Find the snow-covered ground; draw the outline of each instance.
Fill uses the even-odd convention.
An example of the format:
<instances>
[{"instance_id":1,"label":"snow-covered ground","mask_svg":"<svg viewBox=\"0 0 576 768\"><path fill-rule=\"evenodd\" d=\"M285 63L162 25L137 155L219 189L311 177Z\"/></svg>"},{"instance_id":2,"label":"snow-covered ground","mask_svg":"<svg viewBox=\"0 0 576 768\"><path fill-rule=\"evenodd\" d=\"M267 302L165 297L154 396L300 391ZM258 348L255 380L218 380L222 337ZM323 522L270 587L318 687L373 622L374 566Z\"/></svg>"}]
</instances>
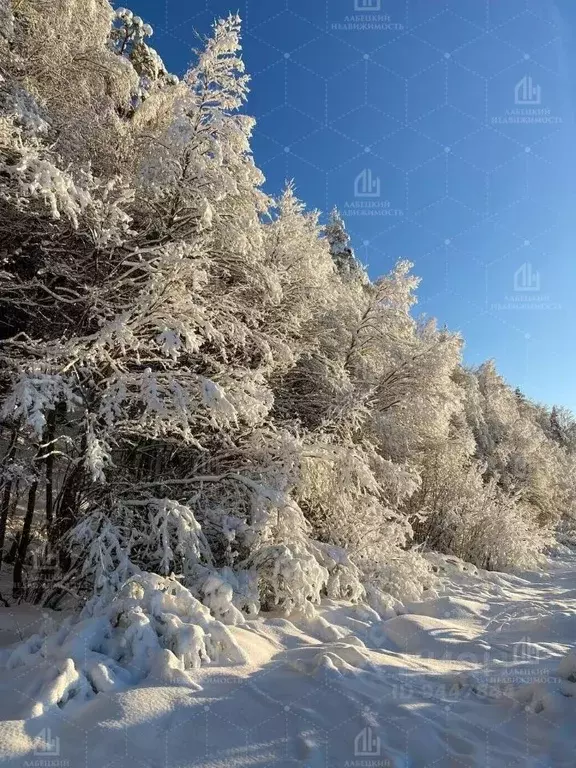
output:
<instances>
[{"instance_id":1,"label":"snow-covered ground","mask_svg":"<svg viewBox=\"0 0 576 768\"><path fill-rule=\"evenodd\" d=\"M0 758L9 766L99 767L126 766L157 768L192 766L288 766L368 768L436 766L440 768L499 767L561 768L576 765L576 683L569 681L576 669L570 657L559 666L576 639L576 554L566 551L550 561L546 572L514 576L482 573L480 577L449 566L439 594L426 601L405 605L406 612L384 621L367 606L325 601L317 619L262 617L230 630L249 661L245 663L202 667L194 672L195 683L178 684L150 677L136 687L97 695L86 703L48 708L40 717L27 717L38 693L38 668L20 667L0 673ZM6 645L37 630L38 614L32 608L1 609L0 632Z\"/></svg>"}]
</instances>

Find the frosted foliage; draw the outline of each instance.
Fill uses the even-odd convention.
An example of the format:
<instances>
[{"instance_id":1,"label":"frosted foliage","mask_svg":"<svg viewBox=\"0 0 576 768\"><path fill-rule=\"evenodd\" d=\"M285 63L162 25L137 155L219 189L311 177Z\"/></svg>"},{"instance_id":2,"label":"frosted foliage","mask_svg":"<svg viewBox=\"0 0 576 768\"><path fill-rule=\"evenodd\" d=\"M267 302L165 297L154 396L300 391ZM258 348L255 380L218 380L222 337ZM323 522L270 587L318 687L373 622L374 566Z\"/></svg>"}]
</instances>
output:
<instances>
[{"instance_id":1,"label":"frosted foliage","mask_svg":"<svg viewBox=\"0 0 576 768\"><path fill-rule=\"evenodd\" d=\"M55 408L57 404L62 402L68 407L80 404L80 400L67 379L57 374L53 374L43 371L39 365L26 371L20 371L14 380L13 385L2 405L1 416L6 419L17 420L30 429L37 437L41 437L46 424L47 413Z\"/></svg>"},{"instance_id":2,"label":"frosted foliage","mask_svg":"<svg viewBox=\"0 0 576 768\"><path fill-rule=\"evenodd\" d=\"M402 602L422 599L434 595L434 587L436 583L436 579L428 562L417 550L406 553L393 555L383 560L377 560L372 563L367 579L369 592L376 601L376 595L384 593ZM376 608L376 604L369 601L372 606Z\"/></svg>"},{"instance_id":3,"label":"frosted foliage","mask_svg":"<svg viewBox=\"0 0 576 768\"><path fill-rule=\"evenodd\" d=\"M204 405L212 412L221 416L226 420L235 420L236 416L236 412L233 406L227 398L223 390L213 381L206 379L202 383L202 396Z\"/></svg>"},{"instance_id":4,"label":"frosted foliage","mask_svg":"<svg viewBox=\"0 0 576 768\"><path fill-rule=\"evenodd\" d=\"M210 560L209 548L199 524L196 520L192 511L188 506L169 499L153 500L150 504L150 530L156 532L145 545L149 548L145 555L153 562L158 560L160 573L166 574L170 573L174 562L177 556L182 562L185 568L190 568L192 564L202 559Z\"/></svg>"},{"instance_id":5,"label":"frosted foliage","mask_svg":"<svg viewBox=\"0 0 576 768\"><path fill-rule=\"evenodd\" d=\"M115 526L111 520L102 514L94 514L83 519L70 531L71 551L82 556L80 576L89 580L93 590L92 602L96 602L108 599L117 592L128 578L138 571L138 567L130 561L130 541L126 541L123 531Z\"/></svg>"},{"instance_id":6,"label":"frosted foliage","mask_svg":"<svg viewBox=\"0 0 576 768\"><path fill-rule=\"evenodd\" d=\"M49 130L49 126L37 102L32 95L20 86L16 86L10 90L0 91L0 114L10 117L14 120L15 124L23 128L25 132L35 135L40 135L47 134Z\"/></svg>"},{"instance_id":7,"label":"frosted foliage","mask_svg":"<svg viewBox=\"0 0 576 768\"><path fill-rule=\"evenodd\" d=\"M95 509L71 530L72 545L80 551L89 548L83 559L83 575L88 577L94 584L96 597L102 593L106 596L122 587L122 577L141 568L168 575L175 571L190 581L194 580L196 565L201 562L210 563L212 559L209 545L199 524L190 506L168 498L143 500L125 500L108 514L99 509Z\"/></svg>"},{"instance_id":8,"label":"frosted foliage","mask_svg":"<svg viewBox=\"0 0 576 768\"><path fill-rule=\"evenodd\" d=\"M97 439L91 426L89 426L86 432L86 465L91 474L93 481L98 482L105 482L105 474L104 469L112 463L110 446L102 439Z\"/></svg>"},{"instance_id":9,"label":"frosted foliage","mask_svg":"<svg viewBox=\"0 0 576 768\"><path fill-rule=\"evenodd\" d=\"M241 22L236 14L216 21L181 82L170 76L150 42L153 31L144 19L105 0L25 0L0 15L0 239L0 433L0 551L18 541L18 557L2 563L8 601L26 599L71 611L72 618L13 648L11 666L39 663L47 670L32 704L37 714L151 677L197 687L190 675L201 664L244 661L234 639L251 619L268 610L305 619L325 638L331 631L314 612L324 599L368 603L385 619L403 610L401 602L433 595L440 553L489 569L521 569L537 565L560 525L566 535L576 520L576 419L565 409L537 405L504 382L490 361L472 370L462 365L462 338L415 313L419 280L405 259L374 280L359 263L341 214L307 210L290 183L273 199L262 191L264 178L250 151L254 121L245 111L250 82L241 55Z\"/></svg>"},{"instance_id":10,"label":"frosted foliage","mask_svg":"<svg viewBox=\"0 0 576 768\"><path fill-rule=\"evenodd\" d=\"M322 566L312 554L296 551L284 544L266 546L259 550L251 560L258 571L261 582L262 601L265 609L272 610L277 607L281 608L286 615L290 615L294 610L300 610L311 616L313 605L319 603L323 589L327 584L329 575L327 569Z\"/></svg>"},{"instance_id":11,"label":"frosted foliage","mask_svg":"<svg viewBox=\"0 0 576 768\"><path fill-rule=\"evenodd\" d=\"M315 455L303 462L302 481L299 488L303 503L310 509L310 516L315 533L323 540L328 540L346 549L359 564L381 558L383 553L397 551L398 547L407 543L411 532L408 523L395 511L404 499L415 491L420 483L415 471L382 459L370 444L365 446L316 446Z\"/></svg>"},{"instance_id":12,"label":"frosted foliage","mask_svg":"<svg viewBox=\"0 0 576 768\"><path fill-rule=\"evenodd\" d=\"M317 542L315 549L319 562L328 570L328 580L325 587L327 596L332 599L345 599L353 601L360 601L365 595L365 589L362 583L362 574L347 551L343 548Z\"/></svg>"},{"instance_id":13,"label":"frosted foliage","mask_svg":"<svg viewBox=\"0 0 576 768\"><path fill-rule=\"evenodd\" d=\"M42 156L40 152L30 147L23 145L19 159L14 165L1 164L0 168L14 179L17 184L18 193L24 197L38 197L44 200L49 207L53 218L59 220L63 214L70 219L74 225L78 227L78 215L87 207L91 200L89 192L76 184L70 176L59 168L49 159Z\"/></svg>"},{"instance_id":14,"label":"frosted foliage","mask_svg":"<svg viewBox=\"0 0 576 768\"><path fill-rule=\"evenodd\" d=\"M463 466L462 446L450 444L427 465L423 489L417 500L422 518L416 525L431 548L452 553L481 567L505 570L516 567L527 568L535 566L550 537L550 530L537 525L533 513L517 494L506 493L493 479L487 480L485 467L475 462Z\"/></svg>"},{"instance_id":15,"label":"frosted foliage","mask_svg":"<svg viewBox=\"0 0 576 768\"><path fill-rule=\"evenodd\" d=\"M53 220L65 219L77 230L81 219L95 245L100 246L118 244L130 231L131 218L124 209L133 198L133 193L129 190L119 188L119 179L115 177L104 182L94 176L91 170L80 167L74 172L60 167L60 159L39 143L38 139L17 127L11 131L15 122L34 134L45 132L46 124L23 97L16 103L17 113L0 119L0 147L2 143L2 127L11 134L6 139L5 153L0 153L0 167L5 173L7 182L5 193L18 207L28 208L31 201L40 201L49 211Z\"/></svg>"}]
</instances>

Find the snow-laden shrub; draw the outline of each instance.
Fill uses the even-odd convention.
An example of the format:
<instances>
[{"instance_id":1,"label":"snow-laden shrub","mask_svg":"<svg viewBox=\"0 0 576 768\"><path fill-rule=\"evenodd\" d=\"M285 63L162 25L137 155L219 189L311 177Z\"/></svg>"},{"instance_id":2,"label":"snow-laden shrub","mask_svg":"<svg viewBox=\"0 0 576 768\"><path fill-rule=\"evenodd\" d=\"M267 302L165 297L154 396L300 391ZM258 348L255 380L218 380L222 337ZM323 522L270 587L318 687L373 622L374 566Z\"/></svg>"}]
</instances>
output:
<instances>
[{"instance_id":1,"label":"snow-laden shrub","mask_svg":"<svg viewBox=\"0 0 576 768\"><path fill-rule=\"evenodd\" d=\"M285 544L267 545L257 551L250 561L259 574L262 605L265 610L281 609L286 615L299 610L309 614L313 613L313 605L320 603L323 589L327 586L329 576L328 572L311 553L298 551Z\"/></svg>"},{"instance_id":2,"label":"snow-laden shrub","mask_svg":"<svg viewBox=\"0 0 576 768\"><path fill-rule=\"evenodd\" d=\"M330 577L327 589L330 595L342 598L359 599L363 591L362 584L370 584L400 599L417 599L430 579L429 569L419 554L404 552L412 532L408 519L397 511L402 501L412 495L419 486L419 476L413 468L382 459L371 444L314 445L302 463L302 476L297 490L312 526L313 535L322 541L334 545L332 552L345 551L347 558L329 569ZM324 546L324 554L331 551Z\"/></svg>"},{"instance_id":3,"label":"snow-laden shrub","mask_svg":"<svg viewBox=\"0 0 576 768\"><path fill-rule=\"evenodd\" d=\"M126 500L115 505L107 513L98 506L88 512L69 533L71 549L79 564L76 577L80 583L86 582L89 590L108 599L120 589L126 578L135 572L142 570L167 576L175 572L192 582L196 574L195 567L201 563L211 564L212 557L208 543L190 506L168 498L151 498L146 500Z\"/></svg>"},{"instance_id":4,"label":"snow-laden shrub","mask_svg":"<svg viewBox=\"0 0 576 768\"><path fill-rule=\"evenodd\" d=\"M344 599L354 601L359 601L364 597L365 589L361 581L362 575L357 565L353 562L345 549L316 541L314 545L314 550L319 561L328 571L328 578L325 588L326 596L332 599Z\"/></svg>"},{"instance_id":5,"label":"snow-laden shrub","mask_svg":"<svg viewBox=\"0 0 576 768\"><path fill-rule=\"evenodd\" d=\"M167 498L125 499L106 512L97 505L70 531L72 551L78 563L76 581L81 588L109 600L132 573L142 571L168 575L176 573L187 587L226 624L242 624L245 615L255 615L261 608L309 612L313 604L317 604L328 588L331 596L357 599L361 591L357 578L357 571L345 553L323 549L310 539L308 527L300 508L285 494L241 476L232 476L228 482L228 491L220 490L219 516L211 506L210 498L199 493L186 503ZM242 514L242 504L246 505L245 519L221 513L221 504L226 493L238 502L238 515ZM248 554L244 561L236 563L240 551ZM210 533L205 534L200 519Z\"/></svg>"},{"instance_id":6,"label":"snow-laden shrub","mask_svg":"<svg viewBox=\"0 0 576 768\"><path fill-rule=\"evenodd\" d=\"M122 587L126 580L139 571L138 565L131 560L132 540L128 520L126 528L117 526L111 519L98 510L92 514L88 514L67 533L70 540L70 550L79 565L72 575L74 581L79 587L88 582L88 596L104 601L112 599Z\"/></svg>"},{"instance_id":7,"label":"snow-laden shrub","mask_svg":"<svg viewBox=\"0 0 576 768\"><path fill-rule=\"evenodd\" d=\"M459 522L454 549L454 554L479 566L491 570L509 571L534 569L542 563L544 550L554 539L553 530L541 527L534 521L532 509L517 500L499 500L494 504L490 484L486 488L487 499L485 506L477 514Z\"/></svg>"},{"instance_id":8,"label":"snow-laden shrub","mask_svg":"<svg viewBox=\"0 0 576 768\"><path fill-rule=\"evenodd\" d=\"M31 716L39 716L53 707L62 707L87 701L100 692L110 692L147 679L151 682L170 682L195 686L192 672L203 664L218 663L244 664L247 660L244 652L224 625L212 617L209 610L175 579L151 574L137 574L129 579L111 600L97 598L89 602L77 619L68 618L57 628L53 621L45 624L41 633L34 635L13 649L6 662L9 669L45 662L35 691L31 695L33 702Z\"/></svg>"},{"instance_id":9,"label":"snow-laden shrub","mask_svg":"<svg viewBox=\"0 0 576 768\"><path fill-rule=\"evenodd\" d=\"M559 544L568 550L572 550L576 548L576 519L571 515L565 517L560 523L557 528L557 536Z\"/></svg>"},{"instance_id":10,"label":"snow-laden shrub","mask_svg":"<svg viewBox=\"0 0 576 768\"><path fill-rule=\"evenodd\" d=\"M302 472L298 487L298 493L316 538L344 548L350 553L358 565L362 558L369 560L374 550L393 549L409 540L410 528L406 520L395 511L403 498L412 494L418 486L418 477L408 469L383 460L371 444L361 445L349 444L335 445L317 443L307 450L302 462Z\"/></svg>"},{"instance_id":11,"label":"snow-laden shrub","mask_svg":"<svg viewBox=\"0 0 576 768\"><path fill-rule=\"evenodd\" d=\"M436 579L429 564L418 550L405 550L374 560L370 567L366 566L365 582L379 591L385 593L402 602L416 601L422 598L423 594L432 595Z\"/></svg>"},{"instance_id":12,"label":"snow-laden shrub","mask_svg":"<svg viewBox=\"0 0 576 768\"><path fill-rule=\"evenodd\" d=\"M234 571L229 567L216 569L197 566L197 576L194 583L194 592L209 609L214 617L225 624L236 626L245 622L245 616L253 617L258 614L260 607L257 572L253 570L246 570Z\"/></svg>"},{"instance_id":13,"label":"snow-laden shrub","mask_svg":"<svg viewBox=\"0 0 576 768\"><path fill-rule=\"evenodd\" d=\"M430 456L424 471L423 489L411 501L411 507L419 512L414 524L417 539L430 549L454 555L479 567L494 570L527 569L538 565L542 552L550 540L551 530L538 524L537 516L519 493L510 493L500 487L494 478L485 478L485 466L473 460L467 460L457 442L445 446L441 453Z\"/></svg>"}]
</instances>

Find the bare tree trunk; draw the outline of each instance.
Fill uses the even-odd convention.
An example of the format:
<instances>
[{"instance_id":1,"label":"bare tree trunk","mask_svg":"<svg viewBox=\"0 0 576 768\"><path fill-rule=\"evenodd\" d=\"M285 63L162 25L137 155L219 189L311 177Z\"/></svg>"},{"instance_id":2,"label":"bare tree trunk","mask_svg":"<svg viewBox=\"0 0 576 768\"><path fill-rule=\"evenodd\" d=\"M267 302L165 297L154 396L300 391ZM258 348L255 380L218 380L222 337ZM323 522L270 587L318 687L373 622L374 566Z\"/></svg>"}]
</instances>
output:
<instances>
[{"instance_id":1,"label":"bare tree trunk","mask_svg":"<svg viewBox=\"0 0 576 768\"><path fill-rule=\"evenodd\" d=\"M45 462L45 506L46 522L48 534L48 539L50 539L50 532L53 525L54 514L53 511L54 507L53 496L53 473L54 463L53 444L55 432L56 416L55 409L48 413L46 430L47 456Z\"/></svg>"},{"instance_id":2,"label":"bare tree trunk","mask_svg":"<svg viewBox=\"0 0 576 768\"><path fill-rule=\"evenodd\" d=\"M161 446L156 448L155 453L154 465L153 474L153 480L161 476L164 456L164 451Z\"/></svg>"},{"instance_id":3,"label":"bare tree trunk","mask_svg":"<svg viewBox=\"0 0 576 768\"><path fill-rule=\"evenodd\" d=\"M66 548L62 545L64 537L73 526L76 519L78 504L78 499L83 481L84 476L82 459L79 459L76 465L67 479L61 495L57 519L54 529L56 534L55 538L59 545L59 562L62 572L65 573L70 569L70 558Z\"/></svg>"},{"instance_id":4,"label":"bare tree trunk","mask_svg":"<svg viewBox=\"0 0 576 768\"><path fill-rule=\"evenodd\" d=\"M12 487L12 480L6 480L3 490L0 505L0 569L1 569L3 557L3 551L5 543L6 531L10 507L10 502ZM10 462L14 459L17 445L18 429L18 425L16 425L13 430L11 442L4 460L6 462Z\"/></svg>"},{"instance_id":5,"label":"bare tree trunk","mask_svg":"<svg viewBox=\"0 0 576 768\"><path fill-rule=\"evenodd\" d=\"M27 507L24 522L15 562L13 576L13 598L18 599L23 596L23 570L24 564L31 538L32 523L34 515L37 491L38 487L38 481L36 478L29 489Z\"/></svg>"}]
</instances>

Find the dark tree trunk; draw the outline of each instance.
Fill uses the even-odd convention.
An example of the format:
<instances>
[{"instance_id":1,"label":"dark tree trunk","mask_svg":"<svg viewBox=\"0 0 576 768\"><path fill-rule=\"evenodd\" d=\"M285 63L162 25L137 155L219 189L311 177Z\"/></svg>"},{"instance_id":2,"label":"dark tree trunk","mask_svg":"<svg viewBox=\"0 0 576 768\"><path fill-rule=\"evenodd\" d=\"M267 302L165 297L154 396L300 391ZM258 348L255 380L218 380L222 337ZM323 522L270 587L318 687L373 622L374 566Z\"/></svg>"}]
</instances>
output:
<instances>
[{"instance_id":1,"label":"dark tree trunk","mask_svg":"<svg viewBox=\"0 0 576 768\"><path fill-rule=\"evenodd\" d=\"M5 543L7 523L9 514L12 485L12 481L7 480L2 491L2 497L0 503L0 569L1 569L3 557L3 551ZM9 463L14 459L17 445L18 425L14 427L11 443L5 457L5 462Z\"/></svg>"},{"instance_id":2,"label":"dark tree trunk","mask_svg":"<svg viewBox=\"0 0 576 768\"><path fill-rule=\"evenodd\" d=\"M23 596L23 574L24 564L31 539L32 524L34 515L37 491L38 487L38 480L34 480L29 490L26 512L24 522L14 566L13 579L13 598L18 599Z\"/></svg>"},{"instance_id":3,"label":"dark tree trunk","mask_svg":"<svg viewBox=\"0 0 576 768\"><path fill-rule=\"evenodd\" d=\"M8 564L13 565L15 562L21 536L21 532L17 532L14 537L11 544L9 549L5 556L5 562Z\"/></svg>"},{"instance_id":4,"label":"dark tree trunk","mask_svg":"<svg viewBox=\"0 0 576 768\"><path fill-rule=\"evenodd\" d=\"M86 474L84 463L87 443L85 434L81 437L80 454L72 470L65 480L59 496L59 501L52 530L54 535L52 539L58 551L58 560L62 573L67 573L71 565L69 549L66 545L66 535L77 521L80 497L85 484Z\"/></svg>"},{"instance_id":5,"label":"dark tree trunk","mask_svg":"<svg viewBox=\"0 0 576 768\"><path fill-rule=\"evenodd\" d=\"M80 500L80 495L84 484L85 474L82 459L80 459L67 479L61 494L57 517L53 528L58 549L58 561L63 574L70 569L71 561L68 548L64 543L66 535L76 522Z\"/></svg>"},{"instance_id":6,"label":"dark tree trunk","mask_svg":"<svg viewBox=\"0 0 576 768\"><path fill-rule=\"evenodd\" d=\"M53 524L54 515L53 511L54 507L53 496L53 473L54 463L53 444L55 432L56 416L55 409L48 414L46 431L47 455L45 462L45 505L46 523L49 541L50 539L50 534Z\"/></svg>"}]
</instances>

